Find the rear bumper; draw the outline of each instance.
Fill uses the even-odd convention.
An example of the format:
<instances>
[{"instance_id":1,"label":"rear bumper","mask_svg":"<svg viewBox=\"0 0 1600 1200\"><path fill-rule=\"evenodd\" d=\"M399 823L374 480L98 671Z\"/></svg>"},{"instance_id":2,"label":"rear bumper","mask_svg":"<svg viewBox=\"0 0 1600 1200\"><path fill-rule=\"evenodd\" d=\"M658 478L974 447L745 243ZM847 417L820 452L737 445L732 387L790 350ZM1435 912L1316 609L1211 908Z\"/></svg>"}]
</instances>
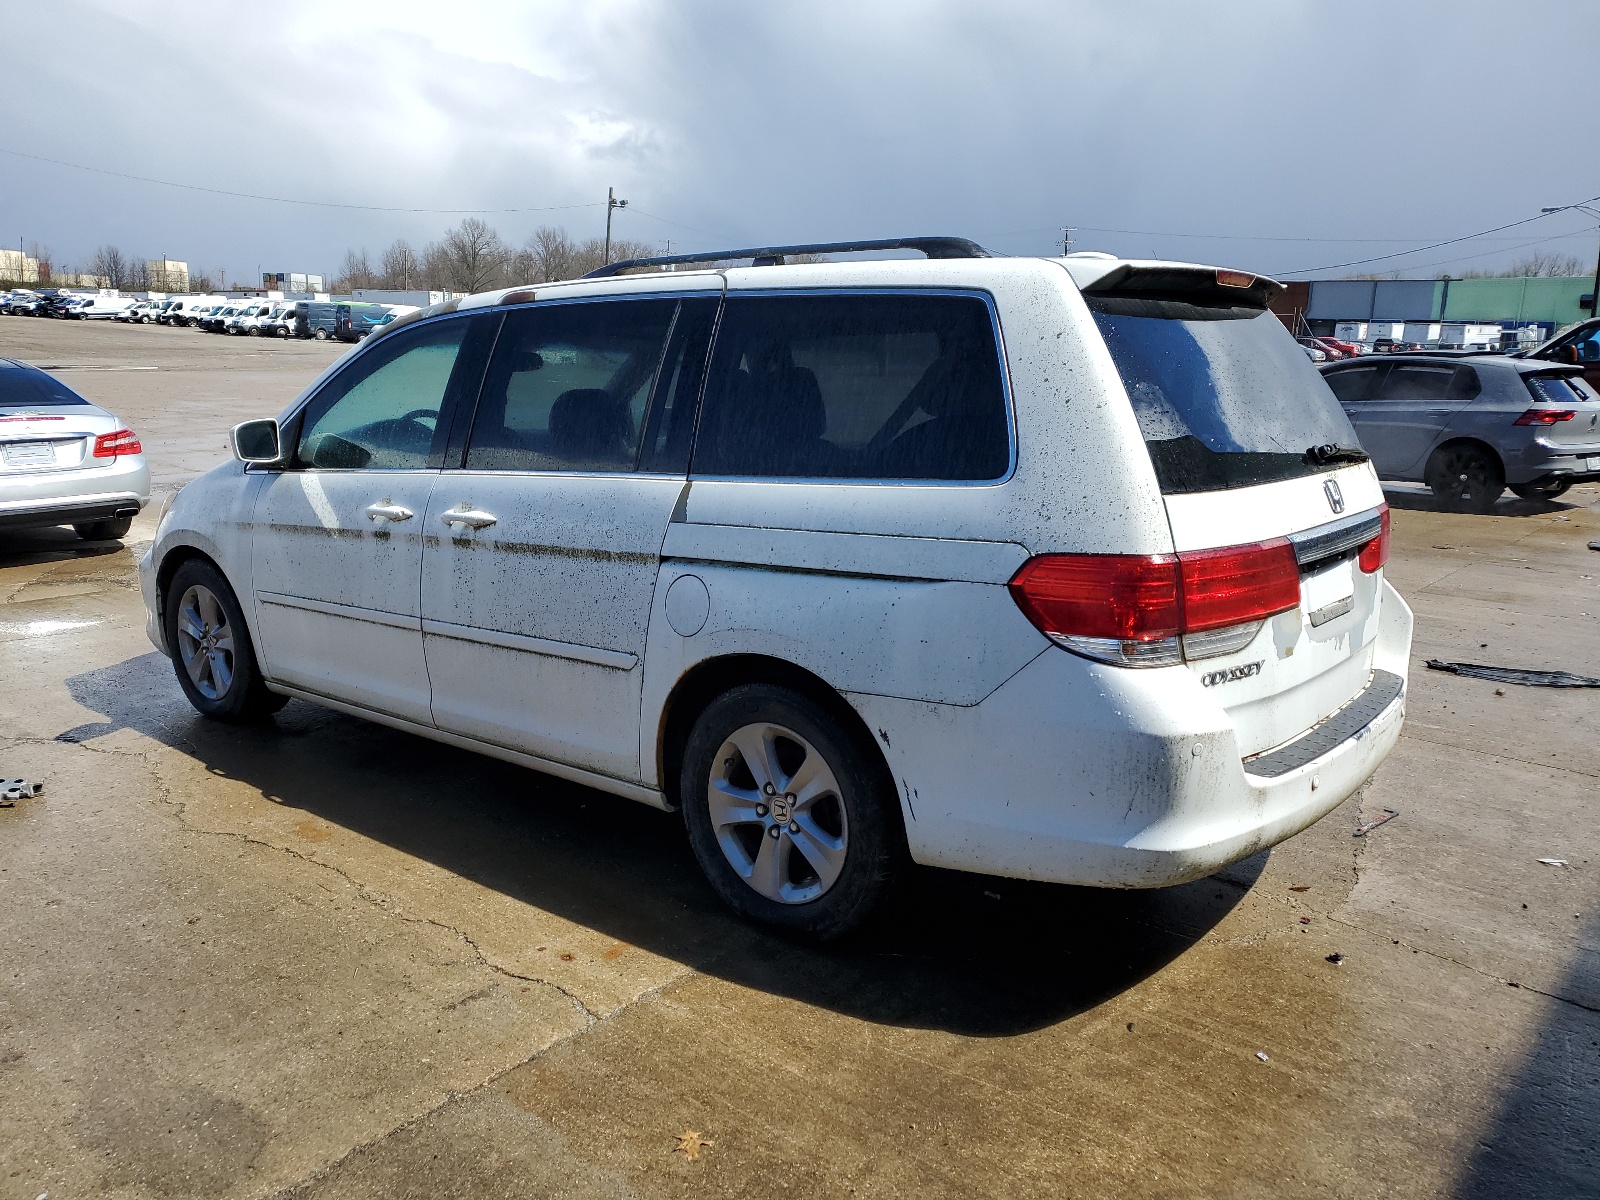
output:
<instances>
[{"instance_id":1,"label":"rear bumper","mask_svg":"<svg viewBox=\"0 0 1600 1200\"><path fill-rule=\"evenodd\" d=\"M149 502L150 474L142 454L114 458L105 466L31 472L17 472L0 475L0 528L43 527L78 523L138 513Z\"/></svg>"},{"instance_id":2,"label":"rear bumper","mask_svg":"<svg viewBox=\"0 0 1600 1200\"><path fill-rule=\"evenodd\" d=\"M1093 664L1052 647L975 707L933 706L858 695L850 698L880 740L899 789L912 856L924 864L1059 883L1126 888L1162 887L1197 879L1294 835L1331 811L1363 785L1396 744L1402 728L1412 617L1402 598L1385 582L1366 696L1385 701L1325 749L1313 739L1338 722L1338 714L1284 747L1244 763L1231 722L1186 668L1131 670ZM1373 688L1394 687L1388 699Z\"/></svg>"}]
</instances>

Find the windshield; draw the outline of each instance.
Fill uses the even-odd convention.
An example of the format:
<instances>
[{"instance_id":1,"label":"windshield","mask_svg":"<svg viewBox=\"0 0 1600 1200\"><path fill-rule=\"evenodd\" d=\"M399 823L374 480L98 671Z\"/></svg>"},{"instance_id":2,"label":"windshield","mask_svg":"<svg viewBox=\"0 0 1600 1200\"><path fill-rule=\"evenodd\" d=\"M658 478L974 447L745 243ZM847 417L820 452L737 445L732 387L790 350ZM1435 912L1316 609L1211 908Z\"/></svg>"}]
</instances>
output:
<instances>
[{"instance_id":1,"label":"windshield","mask_svg":"<svg viewBox=\"0 0 1600 1200\"><path fill-rule=\"evenodd\" d=\"M0 363L0 409L32 409L47 406L86 404L90 403L52 376L31 367Z\"/></svg>"},{"instance_id":2,"label":"windshield","mask_svg":"<svg viewBox=\"0 0 1600 1200\"><path fill-rule=\"evenodd\" d=\"M1161 301L1086 298L1127 391L1163 492L1169 494L1223 489L1279 481L1329 469L1307 461L1307 449L1321 445L1358 446L1354 431L1321 375L1274 314L1233 308L1206 313L1191 305L1171 306Z\"/></svg>"}]
</instances>

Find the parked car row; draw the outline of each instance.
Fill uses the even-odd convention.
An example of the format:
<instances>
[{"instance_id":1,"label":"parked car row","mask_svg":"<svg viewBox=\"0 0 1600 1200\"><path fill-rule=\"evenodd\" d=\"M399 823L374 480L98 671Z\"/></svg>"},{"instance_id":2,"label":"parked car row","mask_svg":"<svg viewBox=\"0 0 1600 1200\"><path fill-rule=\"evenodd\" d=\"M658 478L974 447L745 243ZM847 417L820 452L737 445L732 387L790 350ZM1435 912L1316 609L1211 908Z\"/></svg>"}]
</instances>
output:
<instances>
[{"instance_id":1,"label":"parked car row","mask_svg":"<svg viewBox=\"0 0 1600 1200\"><path fill-rule=\"evenodd\" d=\"M156 324L243 336L294 337L357 342L401 315L417 311L416 306L338 301L301 301L255 297L233 298L215 295L190 295L148 300L48 289L37 291L18 289L0 295L0 315L48 316L69 319L113 319L130 324Z\"/></svg>"}]
</instances>

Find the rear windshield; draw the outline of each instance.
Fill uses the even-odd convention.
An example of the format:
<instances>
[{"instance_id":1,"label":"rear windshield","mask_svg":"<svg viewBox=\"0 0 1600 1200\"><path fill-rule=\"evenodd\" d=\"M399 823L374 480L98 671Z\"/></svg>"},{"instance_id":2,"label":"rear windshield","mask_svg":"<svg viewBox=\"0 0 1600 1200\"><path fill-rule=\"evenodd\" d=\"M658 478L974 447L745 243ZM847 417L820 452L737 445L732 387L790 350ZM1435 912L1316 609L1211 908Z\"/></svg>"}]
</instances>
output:
<instances>
[{"instance_id":1,"label":"rear windshield","mask_svg":"<svg viewBox=\"0 0 1600 1200\"><path fill-rule=\"evenodd\" d=\"M1527 383L1534 396L1535 400L1557 405L1569 405L1573 403L1585 402L1590 399L1579 380L1565 377L1544 375L1527 377Z\"/></svg>"},{"instance_id":2,"label":"rear windshield","mask_svg":"<svg viewBox=\"0 0 1600 1200\"><path fill-rule=\"evenodd\" d=\"M87 404L88 401L48 374L29 367L0 364L0 408L34 408L44 406Z\"/></svg>"},{"instance_id":3,"label":"rear windshield","mask_svg":"<svg viewBox=\"0 0 1600 1200\"><path fill-rule=\"evenodd\" d=\"M1169 494L1226 489L1284 480L1331 469L1307 461L1307 449L1321 445L1358 446L1356 435L1332 393L1305 353L1273 313L1237 308L1205 311L1194 305L1086 297L1130 398L1162 491Z\"/></svg>"}]
</instances>

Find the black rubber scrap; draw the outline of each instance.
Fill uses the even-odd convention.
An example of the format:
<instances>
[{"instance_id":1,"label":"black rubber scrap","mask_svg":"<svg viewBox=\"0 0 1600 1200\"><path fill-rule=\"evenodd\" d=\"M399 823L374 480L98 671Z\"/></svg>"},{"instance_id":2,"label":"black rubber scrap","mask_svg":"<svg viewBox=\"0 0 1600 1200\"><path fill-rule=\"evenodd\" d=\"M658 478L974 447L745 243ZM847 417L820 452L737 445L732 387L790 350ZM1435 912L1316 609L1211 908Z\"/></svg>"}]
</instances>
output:
<instances>
[{"instance_id":1,"label":"black rubber scrap","mask_svg":"<svg viewBox=\"0 0 1600 1200\"><path fill-rule=\"evenodd\" d=\"M1429 659L1425 665L1430 669L1463 676L1526 686L1564 688L1600 688L1600 678L1587 677L1564 671L1540 671Z\"/></svg>"}]
</instances>

